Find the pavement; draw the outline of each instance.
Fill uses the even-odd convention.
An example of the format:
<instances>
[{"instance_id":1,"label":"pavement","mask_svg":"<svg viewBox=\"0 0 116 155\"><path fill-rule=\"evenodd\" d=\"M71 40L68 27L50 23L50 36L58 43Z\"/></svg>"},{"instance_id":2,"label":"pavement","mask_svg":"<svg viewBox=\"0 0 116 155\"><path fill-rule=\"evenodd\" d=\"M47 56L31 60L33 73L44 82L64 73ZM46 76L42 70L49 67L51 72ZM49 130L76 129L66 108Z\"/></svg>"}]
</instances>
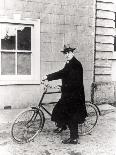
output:
<instances>
[{"instance_id":1,"label":"pavement","mask_svg":"<svg viewBox=\"0 0 116 155\"><path fill-rule=\"evenodd\" d=\"M10 134L11 129L11 125L13 121L20 112L24 110L25 109L10 109L0 110L0 155L116 155L116 109L115 107L108 104L102 104L104 105L99 105L99 108L101 112L101 116L99 116L99 119L97 125L92 132L91 135L81 136L80 138L80 142L82 143L75 145L65 145L61 143L61 139L62 140L68 137L69 135L68 131L64 131L63 133L59 134L54 134L53 132L53 128L54 130L55 126L51 121L45 122L45 124L44 128L40 134L35 137L34 141L24 144L18 144L13 141Z\"/></svg>"},{"instance_id":2,"label":"pavement","mask_svg":"<svg viewBox=\"0 0 116 155\"><path fill-rule=\"evenodd\" d=\"M0 112L0 124L3 123L12 123L14 119L15 119L17 115L26 109L27 108L23 109L1 109ZM114 112L116 108L115 107L108 104L102 104L104 105L100 105L98 106L100 110L101 114L101 115L112 112L113 110Z\"/></svg>"}]
</instances>

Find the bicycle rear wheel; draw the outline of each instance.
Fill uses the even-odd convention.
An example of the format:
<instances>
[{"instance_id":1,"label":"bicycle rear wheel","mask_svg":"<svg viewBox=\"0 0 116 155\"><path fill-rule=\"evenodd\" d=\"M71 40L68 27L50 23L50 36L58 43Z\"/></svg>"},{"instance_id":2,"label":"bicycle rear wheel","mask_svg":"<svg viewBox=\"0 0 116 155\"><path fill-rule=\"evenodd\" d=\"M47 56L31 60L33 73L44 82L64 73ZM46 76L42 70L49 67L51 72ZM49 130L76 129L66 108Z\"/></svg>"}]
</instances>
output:
<instances>
[{"instance_id":1,"label":"bicycle rear wheel","mask_svg":"<svg viewBox=\"0 0 116 155\"><path fill-rule=\"evenodd\" d=\"M40 132L41 132L44 125L44 122L45 120L43 112L39 109L35 108L36 109L32 109L26 110L18 115L14 122L13 123L11 130L11 135L13 139L14 140L18 143L26 143L30 141Z\"/></svg>"},{"instance_id":2,"label":"bicycle rear wheel","mask_svg":"<svg viewBox=\"0 0 116 155\"><path fill-rule=\"evenodd\" d=\"M92 132L93 128L96 126L98 119L98 115L99 117L98 111L94 104L88 103L86 103L86 107L87 113L88 116L86 118L84 123L83 124L79 124L79 135L86 135Z\"/></svg>"}]
</instances>

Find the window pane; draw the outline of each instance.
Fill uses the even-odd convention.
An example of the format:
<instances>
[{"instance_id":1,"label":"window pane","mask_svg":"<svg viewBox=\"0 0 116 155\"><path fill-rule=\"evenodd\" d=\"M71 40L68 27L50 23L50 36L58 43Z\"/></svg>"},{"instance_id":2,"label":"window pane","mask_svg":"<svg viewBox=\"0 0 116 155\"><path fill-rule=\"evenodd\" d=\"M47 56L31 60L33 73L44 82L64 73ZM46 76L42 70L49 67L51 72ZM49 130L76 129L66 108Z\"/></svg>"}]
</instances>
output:
<instances>
[{"instance_id":1,"label":"window pane","mask_svg":"<svg viewBox=\"0 0 116 155\"><path fill-rule=\"evenodd\" d=\"M17 36L18 46L17 44L18 48L17 46L18 50L31 50L31 27L25 27L23 28L21 29L23 30L18 30L17 32Z\"/></svg>"},{"instance_id":2,"label":"window pane","mask_svg":"<svg viewBox=\"0 0 116 155\"><path fill-rule=\"evenodd\" d=\"M15 73L15 53L9 52L2 52L1 55L1 74L4 75L14 75Z\"/></svg>"},{"instance_id":3,"label":"window pane","mask_svg":"<svg viewBox=\"0 0 116 155\"><path fill-rule=\"evenodd\" d=\"M3 49L10 50L15 49L16 45L15 47L16 39L16 29L14 25L6 24L2 24L1 27L1 49Z\"/></svg>"},{"instance_id":4,"label":"window pane","mask_svg":"<svg viewBox=\"0 0 116 155\"><path fill-rule=\"evenodd\" d=\"M20 75L31 75L31 53L18 53L17 56L17 74Z\"/></svg>"}]
</instances>

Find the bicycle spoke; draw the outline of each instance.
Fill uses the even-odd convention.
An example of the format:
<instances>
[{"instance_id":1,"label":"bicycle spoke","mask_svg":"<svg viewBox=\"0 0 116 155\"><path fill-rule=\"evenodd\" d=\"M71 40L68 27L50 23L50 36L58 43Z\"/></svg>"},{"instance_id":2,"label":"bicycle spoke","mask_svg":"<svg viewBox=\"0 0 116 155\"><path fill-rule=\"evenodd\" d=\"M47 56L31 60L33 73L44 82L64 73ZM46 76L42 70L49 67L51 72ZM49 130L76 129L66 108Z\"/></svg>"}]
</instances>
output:
<instances>
[{"instance_id":1,"label":"bicycle spoke","mask_svg":"<svg viewBox=\"0 0 116 155\"><path fill-rule=\"evenodd\" d=\"M79 126L79 134L81 135L85 135L91 132L95 125L96 125L98 117L98 114L96 109L95 106L90 103L89 103L85 105L87 106L86 107L88 116L86 118L84 123L80 125Z\"/></svg>"},{"instance_id":2,"label":"bicycle spoke","mask_svg":"<svg viewBox=\"0 0 116 155\"><path fill-rule=\"evenodd\" d=\"M36 136L38 132L41 132L43 125L44 121L43 123L43 115L40 115L42 114L38 112L37 114L35 110L28 110L24 112L19 115L13 124L12 129L12 137L13 137L15 141L20 142L22 143L27 142L34 138Z\"/></svg>"}]
</instances>

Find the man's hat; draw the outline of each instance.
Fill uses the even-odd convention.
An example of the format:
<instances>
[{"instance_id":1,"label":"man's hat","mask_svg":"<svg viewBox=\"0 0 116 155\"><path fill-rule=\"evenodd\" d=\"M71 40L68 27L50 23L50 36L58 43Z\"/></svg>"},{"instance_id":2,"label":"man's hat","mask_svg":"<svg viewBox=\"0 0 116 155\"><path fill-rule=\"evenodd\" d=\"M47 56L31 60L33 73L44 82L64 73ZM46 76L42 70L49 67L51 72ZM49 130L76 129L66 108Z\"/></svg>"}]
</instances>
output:
<instances>
[{"instance_id":1,"label":"man's hat","mask_svg":"<svg viewBox=\"0 0 116 155\"><path fill-rule=\"evenodd\" d=\"M63 51L60 52L66 53L70 51L72 52L77 48L72 48L68 45L64 45L64 47Z\"/></svg>"}]
</instances>

